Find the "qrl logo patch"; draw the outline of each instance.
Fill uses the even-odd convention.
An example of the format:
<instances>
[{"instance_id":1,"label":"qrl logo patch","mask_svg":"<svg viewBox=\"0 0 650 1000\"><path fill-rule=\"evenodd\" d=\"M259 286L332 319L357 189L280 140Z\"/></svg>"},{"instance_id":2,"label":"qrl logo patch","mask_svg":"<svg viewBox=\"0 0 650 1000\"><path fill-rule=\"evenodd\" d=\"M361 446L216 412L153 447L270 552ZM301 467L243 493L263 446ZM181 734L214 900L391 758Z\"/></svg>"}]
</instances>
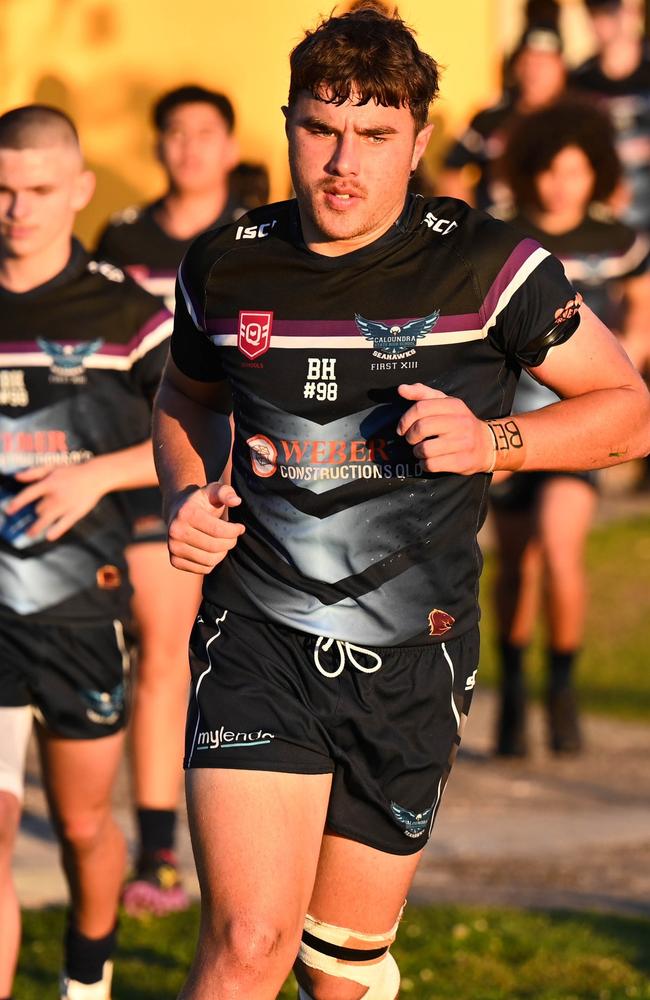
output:
<instances>
[{"instance_id":1,"label":"qrl logo patch","mask_svg":"<svg viewBox=\"0 0 650 1000\"><path fill-rule=\"evenodd\" d=\"M238 338L238 348L250 360L256 359L269 349L273 322L273 311L240 311L239 315Z\"/></svg>"}]
</instances>

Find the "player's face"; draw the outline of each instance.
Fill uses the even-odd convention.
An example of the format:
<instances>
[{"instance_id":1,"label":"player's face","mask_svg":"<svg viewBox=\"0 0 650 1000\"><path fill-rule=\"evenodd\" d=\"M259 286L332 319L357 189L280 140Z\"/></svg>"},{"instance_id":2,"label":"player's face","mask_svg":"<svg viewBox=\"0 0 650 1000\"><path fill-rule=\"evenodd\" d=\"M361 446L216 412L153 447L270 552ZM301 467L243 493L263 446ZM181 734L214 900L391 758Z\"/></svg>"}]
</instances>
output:
<instances>
[{"instance_id":1,"label":"player's face","mask_svg":"<svg viewBox=\"0 0 650 1000\"><path fill-rule=\"evenodd\" d=\"M28 149L0 149L0 250L3 255L15 258L27 258L44 253L51 247L57 247L70 240L76 213L88 204L94 189L94 176L83 168L80 154L72 148L62 144Z\"/></svg>"},{"instance_id":2,"label":"player's face","mask_svg":"<svg viewBox=\"0 0 650 1000\"><path fill-rule=\"evenodd\" d=\"M540 203L544 211L551 213L585 212L592 198L596 178L592 165L582 149L576 146L567 146L556 155L547 169L538 175L535 182Z\"/></svg>"},{"instance_id":3,"label":"player's face","mask_svg":"<svg viewBox=\"0 0 650 1000\"><path fill-rule=\"evenodd\" d=\"M522 98L529 107L541 107L555 100L561 93L564 87L566 78L566 69L562 56L558 53L538 51L534 49L526 48L519 54L514 68L515 76Z\"/></svg>"},{"instance_id":4,"label":"player's face","mask_svg":"<svg viewBox=\"0 0 650 1000\"><path fill-rule=\"evenodd\" d=\"M304 91L286 112L291 175L299 206L304 237L307 243L327 255L338 255L368 244L385 232L398 217L404 205L410 173L414 170L426 146L431 130L429 125L417 134L413 116L408 108L383 107L372 101L363 106L349 101L339 106L320 101Z\"/></svg>"},{"instance_id":5,"label":"player's face","mask_svg":"<svg viewBox=\"0 0 650 1000\"><path fill-rule=\"evenodd\" d=\"M184 193L207 193L221 187L236 161L236 148L233 136L229 134L225 120L216 108L207 103L196 102L178 106L168 114L165 127L160 136L158 151L160 160L169 177L172 188Z\"/></svg>"}]
</instances>

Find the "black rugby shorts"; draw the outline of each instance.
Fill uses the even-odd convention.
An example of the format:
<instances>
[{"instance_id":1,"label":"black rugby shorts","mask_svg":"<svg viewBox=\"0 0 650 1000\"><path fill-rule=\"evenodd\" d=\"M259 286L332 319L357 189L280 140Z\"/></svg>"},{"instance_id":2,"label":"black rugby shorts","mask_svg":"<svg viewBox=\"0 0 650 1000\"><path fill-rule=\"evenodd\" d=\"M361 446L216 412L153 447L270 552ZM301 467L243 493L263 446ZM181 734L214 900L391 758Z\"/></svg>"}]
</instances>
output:
<instances>
[{"instance_id":1,"label":"black rugby shorts","mask_svg":"<svg viewBox=\"0 0 650 1000\"><path fill-rule=\"evenodd\" d=\"M39 624L11 617L0 619L0 707L32 705L39 721L55 736L72 739L93 739L110 735L124 728L126 721L125 688L129 666L128 642L121 621L101 623L65 625Z\"/></svg>"},{"instance_id":2,"label":"black rugby shorts","mask_svg":"<svg viewBox=\"0 0 650 1000\"><path fill-rule=\"evenodd\" d=\"M332 772L333 780L327 820L328 830L388 853L407 855L419 851L428 840L458 746L464 719L469 710L477 671L479 646L477 629L449 642L419 647L368 647L303 633L272 623L255 621L203 602L189 643L192 680L186 734L185 768L214 767L311 774Z\"/></svg>"},{"instance_id":3,"label":"black rugby shorts","mask_svg":"<svg viewBox=\"0 0 650 1000\"><path fill-rule=\"evenodd\" d=\"M544 486L551 481L558 478L566 478L579 480L597 490L598 484L597 474L592 471L564 471L560 472L552 471L532 471L515 473L504 480L500 483L491 485L489 493L489 499L492 506L497 510L507 512L512 511L522 512L534 510L538 503Z\"/></svg>"}]
</instances>

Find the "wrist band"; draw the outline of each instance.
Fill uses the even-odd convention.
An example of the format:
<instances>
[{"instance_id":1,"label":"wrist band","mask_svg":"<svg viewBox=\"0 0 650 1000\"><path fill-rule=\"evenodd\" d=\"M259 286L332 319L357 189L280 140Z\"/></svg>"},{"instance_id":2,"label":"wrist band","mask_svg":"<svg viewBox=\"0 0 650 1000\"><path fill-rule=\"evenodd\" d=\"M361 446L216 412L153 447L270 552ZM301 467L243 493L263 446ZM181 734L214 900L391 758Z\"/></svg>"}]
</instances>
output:
<instances>
[{"instance_id":1,"label":"wrist band","mask_svg":"<svg viewBox=\"0 0 650 1000\"><path fill-rule=\"evenodd\" d=\"M488 420L487 425L491 431L493 442L493 454L492 461L489 467L486 471L486 474L492 474L495 470L496 465L498 448L497 445L497 440L495 432L490 422Z\"/></svg>"}]
</instances>

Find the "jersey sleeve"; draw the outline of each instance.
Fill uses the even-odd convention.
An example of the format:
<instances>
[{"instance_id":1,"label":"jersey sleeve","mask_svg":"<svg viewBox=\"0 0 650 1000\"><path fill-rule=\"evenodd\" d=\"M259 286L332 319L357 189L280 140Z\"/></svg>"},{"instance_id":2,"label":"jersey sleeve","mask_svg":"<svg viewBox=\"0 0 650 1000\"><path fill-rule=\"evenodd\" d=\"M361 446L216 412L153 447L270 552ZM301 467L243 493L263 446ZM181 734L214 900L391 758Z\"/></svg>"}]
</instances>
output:
<instances>
[{"instance_id":1,"label":"jersey sleeve","mask_svg":"<svg viewBox=\"0 0 650 1000\"><path fill-rule=\"evenodd\" d=\"M495 302L499 287L493 297L494 312L492 317L486 317L492 343L506 356L524 368L535 367L543 363L550 349L568 340L579 326L580 321L579 310L582 300L566 277L561 262L531 239L526 239L515 248L501 273L506 275L501 282L502 291Z\"/></svg>"},{"instance_id":2,"label":"jersey sleeve","mask_svg":"<svg viewBox=\"0 0 650 1000\"><path fill-rule=\"evenodd\" d=\"M138 393L151 403L157 390L169 351L169 344L174 318L166 308L156 308L139 326L135 336L132 356L131 379Z\"/></svg>"},{"instance_id":3,"label":"jersey sleeve","mask_svg":"<svg viewBox=\"0 0 650 1000\"><path fill-rule=\"evenodd\" d=\"M200 247L194 244L187 253L179 268L176 284L176 300L173 331L170 348L171 357L176 365L183 374L196 381L205 382L218 382L224 379L225 375L219 356L218 348L212 343L205 327L205 269L199 260Z\"/></svg>"}]
</instances>

